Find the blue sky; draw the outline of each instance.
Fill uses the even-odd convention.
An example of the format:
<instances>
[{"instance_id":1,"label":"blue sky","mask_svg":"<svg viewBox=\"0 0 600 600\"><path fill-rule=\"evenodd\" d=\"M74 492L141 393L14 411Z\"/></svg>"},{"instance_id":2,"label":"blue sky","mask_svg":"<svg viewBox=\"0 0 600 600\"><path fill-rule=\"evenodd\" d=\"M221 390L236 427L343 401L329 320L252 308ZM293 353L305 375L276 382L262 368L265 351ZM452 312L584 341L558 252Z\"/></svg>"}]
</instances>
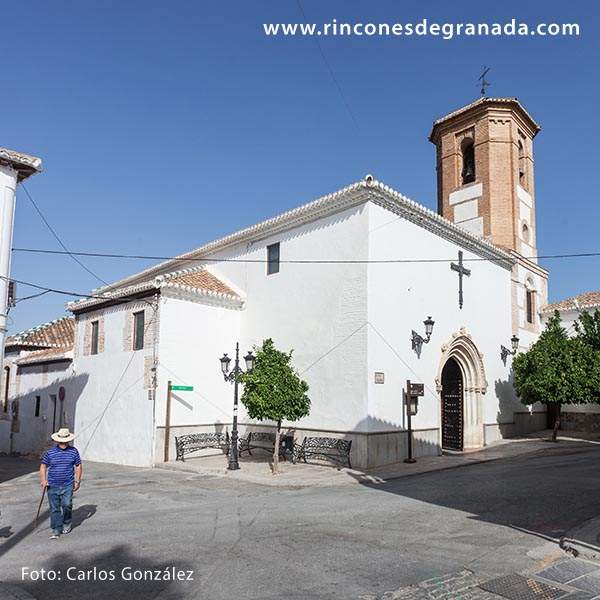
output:
<instances>
[{"instance_id":1,"label":"blue sky","mask_svg":"<svg viewBox=\"0 0 600 600\"><path fill-rule=\"evenodd\" d=\"M42 156L46 170L25 185L71 250L172 255L335 190L370 173L428 207L436 207L434 147L427 140L432 120L477 98L476 80L483 64L492 66L490 96L517 96L542 126L535 148L538 240L540 254L599 251L598 224L600 213L596 180L599 169L600 114L597 109L600 10L594 3L542 1L489 3L465 1L301 1L310 21L413 22L425 17L439 22L504 21L513 17L526 22L579 22L583 34L578 38L366 38L320 38L321 45L358 123L354 124L313 38L267 38L261 23L302 21L296 0L260 1L181 1L175 4L155 1L40 2L12 3L0 36L2 107L0 145ZM86 292L99 283L68 257L13 254L13 277L45 285ZM543 262L551 270L550 299L599 288L599 257ZM20 190L13 246L60 249ZM10 314L12 332L64 315L65 297L49 295L19 304ZM86 264L105 280L117 279L150 264L134 260L86 259ZM34 292L21 286L20 297Z\"/></svg>"}]
</instances>

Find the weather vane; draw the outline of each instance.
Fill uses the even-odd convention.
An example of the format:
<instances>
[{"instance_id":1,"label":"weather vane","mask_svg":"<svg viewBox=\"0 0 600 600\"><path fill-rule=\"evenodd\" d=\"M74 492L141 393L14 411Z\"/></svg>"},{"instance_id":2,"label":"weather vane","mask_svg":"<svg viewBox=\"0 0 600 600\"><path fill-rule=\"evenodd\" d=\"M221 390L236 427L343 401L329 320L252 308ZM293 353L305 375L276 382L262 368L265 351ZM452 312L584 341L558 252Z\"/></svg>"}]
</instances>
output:
<instances>
[{"instance_id":1,"label":"weather vane","mask_svg":"<svg viewBox=\"0 0 600 600\"><path fill-rule=\"evenodd\" d=\"M481 94L482 96L486 95L486 87L490 86L492 84L485 79L486 74L490 71L490 67L483 67L483 71L478 80L480 82L481 86Z\"/></svg>"}]
</instances>

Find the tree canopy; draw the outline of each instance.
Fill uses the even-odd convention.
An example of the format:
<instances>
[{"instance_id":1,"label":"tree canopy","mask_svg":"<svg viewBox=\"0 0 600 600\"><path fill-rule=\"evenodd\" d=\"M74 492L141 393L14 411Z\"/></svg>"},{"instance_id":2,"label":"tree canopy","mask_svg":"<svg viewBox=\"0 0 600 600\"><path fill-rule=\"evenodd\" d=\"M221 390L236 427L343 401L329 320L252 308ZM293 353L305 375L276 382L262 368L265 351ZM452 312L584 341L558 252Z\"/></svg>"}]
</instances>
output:
<instances>
[{"instance_id":1,"label":"tree canopy","mask_svg":"<svg viewBox=\"0 0 600 600\"><path fill-rule=\"evenodd\" d=\"M265 339L261 347L256 347L256 361L253 369L240 375L239 380L245 386L241 399L249 415L252 419L276 421L277 425L275 449L273 459L273 472L277 473L278 463L278 454L281 424L282 420L295 421L309 414L310 408L310 400L307 394L309 387L307 383L301 379L291 364L293 351L285 352L276 349L272 339Z\"/></svg>"},{"instance_id":2,"label":"tree canopy","mask_svg":"<svg viewBox=\"0 0 600 600\"><path fill-rule=\"evenodd\" d=\"M539 338L528 351L518 355L513 359L514 381L516 392L524 404L532 404L536 402L565 404L597 402L600 391L600 353L581 336L570 338L561 323L560 314L556 311Z\"/></svg>"}]
</instances>

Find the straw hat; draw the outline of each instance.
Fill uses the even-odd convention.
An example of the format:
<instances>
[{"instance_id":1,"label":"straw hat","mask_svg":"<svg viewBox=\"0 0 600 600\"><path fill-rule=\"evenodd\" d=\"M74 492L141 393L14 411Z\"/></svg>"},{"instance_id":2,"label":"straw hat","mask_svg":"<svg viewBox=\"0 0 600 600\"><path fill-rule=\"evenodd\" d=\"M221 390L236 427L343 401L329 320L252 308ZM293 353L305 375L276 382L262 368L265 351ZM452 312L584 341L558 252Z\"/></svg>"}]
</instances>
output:
<instances>
[{"instance_id":1,"label":"straw hat","mask_svg":"<svg viewBox=\"0 0 600 600\"><path fill-rule=\"evenodd\" d=\"M52 440L59 443L66 443L71 441L75 438L74 434L70 432L68 428L60 428L57 432L52 434L51 437Z\"/></svg>"}]
</instances>

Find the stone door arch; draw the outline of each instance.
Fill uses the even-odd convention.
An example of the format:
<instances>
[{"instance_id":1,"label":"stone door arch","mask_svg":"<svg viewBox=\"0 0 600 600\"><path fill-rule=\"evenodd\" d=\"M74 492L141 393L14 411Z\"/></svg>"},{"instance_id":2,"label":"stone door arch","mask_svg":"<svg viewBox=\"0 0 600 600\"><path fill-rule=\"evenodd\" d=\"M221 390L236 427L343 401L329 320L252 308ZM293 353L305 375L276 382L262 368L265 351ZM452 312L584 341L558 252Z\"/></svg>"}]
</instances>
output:
<instances>
[{"instance_id":1,"label":"stone door arch","mask_svg":"<svg viewBox=\"0 0 600 600\"><path fill-rule=\"evenodd\" d=\"M458 332L453 334L451 340L442 346L442 355L440 360L436 382L437 391L440 395L440 420L441 418L442 370L451 357L458 365L462 374L463 390L463 405L462 409L463 429L462 433L464 450L482 448L484 442L483 427L483 396L486 392L488 386L483 363L483 356L465 329L461 328Z\"/></svg>"}]
</instances>

